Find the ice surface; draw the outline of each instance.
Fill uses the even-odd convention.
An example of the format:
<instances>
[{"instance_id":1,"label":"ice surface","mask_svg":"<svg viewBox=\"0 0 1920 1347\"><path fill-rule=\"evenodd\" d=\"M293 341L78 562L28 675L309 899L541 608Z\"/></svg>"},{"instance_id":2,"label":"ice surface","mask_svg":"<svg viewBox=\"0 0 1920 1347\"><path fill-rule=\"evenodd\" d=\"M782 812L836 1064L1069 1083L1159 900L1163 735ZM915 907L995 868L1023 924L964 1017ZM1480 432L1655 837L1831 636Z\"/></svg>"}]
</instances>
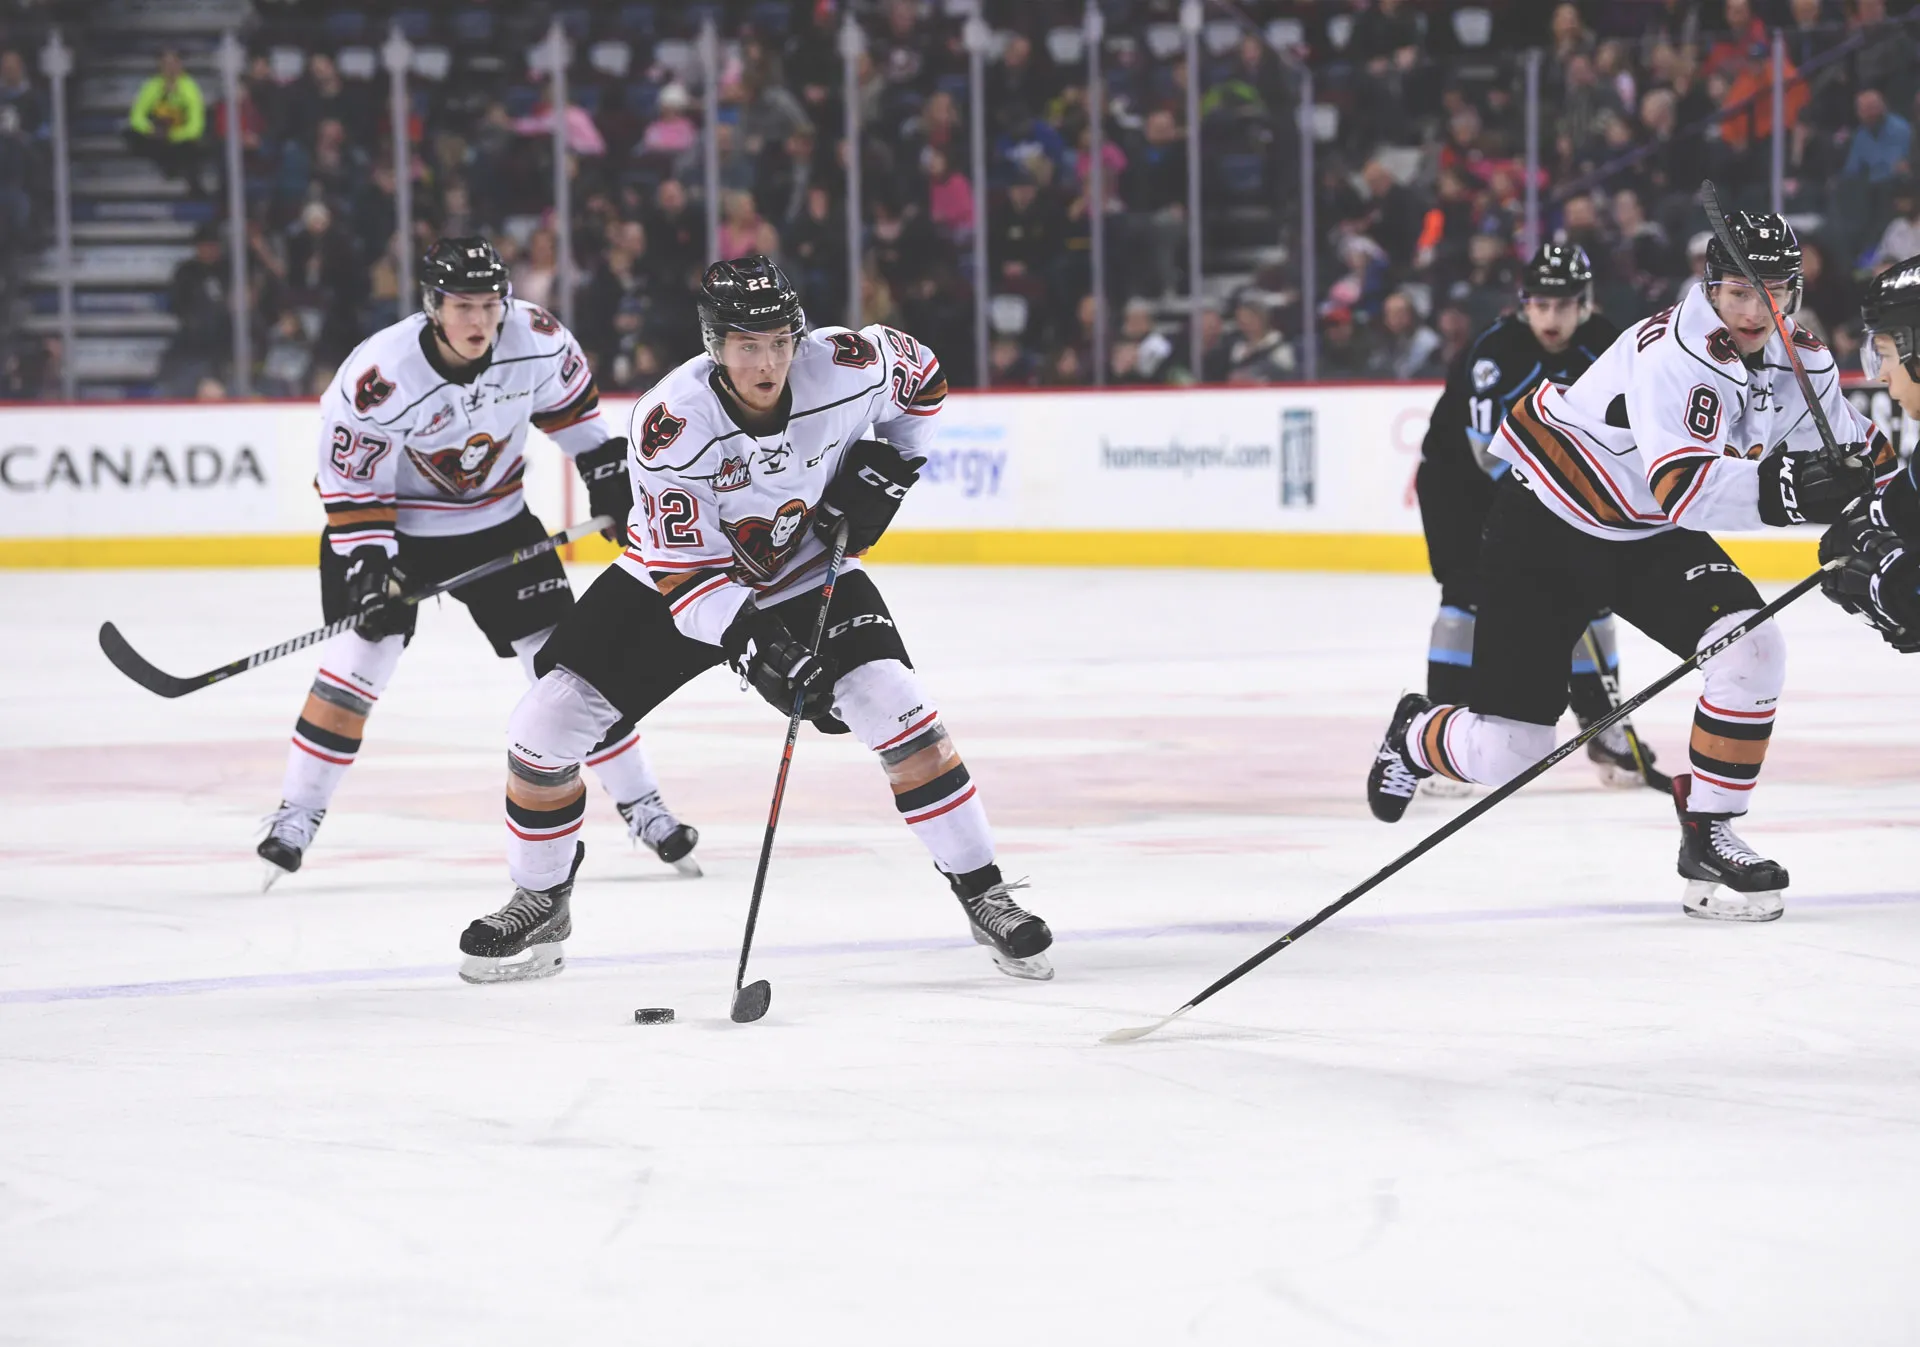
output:
<instances>
[{"instance_id":1,"label":"ice surface","mask_svg":"<svg viewBox=\"0 0 1920 1347\"><path fill-rule=\"evenodd\" d=\"M1054 983L1017 983L993 971L856 743L804 731L753 964L775 987L767 1020L727 1022L733 961L782 731L777 714L715 672L644 727L673 806L702 829L706 879L688 882L627 849L611 804L594 797L567 973L542 984L471 988L454 977L458 930L506 897L499 819L503 725L519 682L452 603L429 610L303 872L261 897L251 829L272 804L311 655L166 703L119 677L92 645L103 617L170 671L210 667L315 621L314 578L300 571L0 574L0 790L0 1342L30 1344L1408 1344L1907 1344L1920 1340L1920 670L1815 596L1788 612L1792 679L1747 837L1793 870L1787 918L1759 928L1684 919L1670 809L1656 794L1602 792L1582 759L1562 768L1212 1002L1145 1043L1103 1047L1101 1033L1163 1014L1464 805L1421 801L1397 829L1370 820L1361 791L1371 745L1402 686L1418 686L1435 587L1416 577L882 568L878 575L1000 830L1004 864L1059 933ZM1682 764L1690 696L1676 688L1639 719L1668 766ZM1629 689L1671 659L1623 632ZM676 1006L675 1025L635 1026L637 1006Z\"/></svg>"}]
</instances>

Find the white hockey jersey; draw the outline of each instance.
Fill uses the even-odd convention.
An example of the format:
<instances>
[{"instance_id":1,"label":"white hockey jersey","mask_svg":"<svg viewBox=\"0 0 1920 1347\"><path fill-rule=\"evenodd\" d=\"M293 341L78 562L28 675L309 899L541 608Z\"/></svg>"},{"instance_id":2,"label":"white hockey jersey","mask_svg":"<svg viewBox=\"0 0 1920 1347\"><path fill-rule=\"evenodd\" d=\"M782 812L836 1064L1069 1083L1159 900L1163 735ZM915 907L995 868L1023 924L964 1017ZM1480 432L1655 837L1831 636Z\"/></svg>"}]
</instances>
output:
<instances>
[{"instance_id":1,"label":"white hockey jersey","mask_svg":"<svg viewBox=\"0 0 1920 1347\"><path fill-rule=\"evenodd\" d=\"M444 536L470 533L505 522L523 510L524 450L529 423L550 436L570 458L611 438L599 411L596 381L576 341L556 318L531 302L509 300L503 329L486 364L451 376L433 352L426 314L413 315L369 337L348 358L323 396L317 487L327 512L331 546L341 555L370 544L395 552L395 534Z\"/></svg>"},{"instance_id":2,"label":"white hockey jersey","mask_svg":"<svg viewBox=\"0 0 1920 1347\"><path fill-rule=\"evenodd\" d=\"M677 626L689 637L716 645L744 602L777 603L819 583L828 551L810 527L813 513L849 446L864 437L884 440L905 454L919 453L932 442L933 419L946 397L946 380L934 352L903 332L875 324L859 331L829 327L808 332L791 364L785 425L768 435L754 436L737 426L715 384L716 364L704 354L674 369L633 409L629 435L635 506L628 528L629 545L617 564L668 595Z\"/></svg>"},{"instance_id":3,"label":"white hockey jersey","mask_svg":"<svg viewBox=\"0 0 1920 1347\"><path fill-rule=\"evenodd\" d=\"M1551 510L1579 530L1602 538L1633 539L1680 527L1703 530L1760 528L1758 459L1781 444L1796 454L1823 447L1777 332L1752 366L1743 360L1702 287L1693 286L1678 303L1624 332L1582 376L1563 392L1548 382L1513 406L1491 446ZM1838 443L1869 442L1882 479L1898 466L1892 445L1843 395L1834 357L1815 336L1792 324L1793 340Z\"/></svg>"}]
</instances>

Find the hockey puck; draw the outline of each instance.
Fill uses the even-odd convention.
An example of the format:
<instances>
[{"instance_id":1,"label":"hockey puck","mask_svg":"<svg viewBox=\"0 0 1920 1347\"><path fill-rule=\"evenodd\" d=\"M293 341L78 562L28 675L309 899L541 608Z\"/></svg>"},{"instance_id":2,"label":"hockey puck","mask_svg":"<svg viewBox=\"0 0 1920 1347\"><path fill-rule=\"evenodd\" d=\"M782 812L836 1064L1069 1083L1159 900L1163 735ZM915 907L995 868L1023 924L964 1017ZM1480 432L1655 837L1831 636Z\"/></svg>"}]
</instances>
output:
<instances>
[{"instance_id":1,"label":"hockey puck","mask_svg":"<svg viewBox=\"0 0 1920 1347\"><path fill-rule=\"evenodd\" d=\"M634 1022L641 1024L661 1024L673 1022L675 1018L675 1011L671 1008L641 1008L634 1011Z\"/></svg>"}]
</instances>

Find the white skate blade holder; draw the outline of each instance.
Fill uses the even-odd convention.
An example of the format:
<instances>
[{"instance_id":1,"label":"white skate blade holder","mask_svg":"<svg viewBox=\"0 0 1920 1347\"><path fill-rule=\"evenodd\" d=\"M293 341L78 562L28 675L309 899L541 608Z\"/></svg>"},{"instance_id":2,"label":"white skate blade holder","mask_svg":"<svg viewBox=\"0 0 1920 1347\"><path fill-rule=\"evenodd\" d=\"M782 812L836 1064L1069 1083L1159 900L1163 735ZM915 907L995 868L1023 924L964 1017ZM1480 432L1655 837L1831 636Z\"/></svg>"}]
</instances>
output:
<instances>
[{"instance_id":1,"label":"white skate blade holder","mask_svg":"<svg viewBox=\"0 0 1920 1347\"><path fill-rule=\"evenodd\" d=\"M1683 900L1683 911L1690 916L1703 919L1754 923L1775 920L1784 914L1784 889L1764 890L1743 893L1728 889L1715 881L1689 879L1686 884Z\"/></svg>"},{"instance_id":2,"label":"white skate blade holder","mask_svg":"<svg viewBox=\"0 0 1920 1347\"><path fill-rule=\"evenodd\" d=\"M532 945L520 955L501 958L472 955L464 956L459 974L463 981L477 985L534 980L556 975L564 969L564 941Z\"/></svg>"},{"instance_id":3,"label":"white skate blade holder","mask_svg":"<svg viewBox=\"0 0 1920 1347\"><path fill-rule=\"evenodd\" d=\"M971 933L976 943L986 948L998 968L1008 976L1024 980L1044 981L1053 980L1055 971L1045 953L1020 958L1004 954L980 928L970 924Z\"/></svg>"},{"instance_id":4,"label":"white skate blade holder","mask_svg":"<svg viewBox=\"0 0 1920 1347\"><path fill-rule=\"evenodd\" d=\"M700 878L704 873L698 862L691 853L677 860L668 863L682 878Z\"/></svg>"}]
</instances>

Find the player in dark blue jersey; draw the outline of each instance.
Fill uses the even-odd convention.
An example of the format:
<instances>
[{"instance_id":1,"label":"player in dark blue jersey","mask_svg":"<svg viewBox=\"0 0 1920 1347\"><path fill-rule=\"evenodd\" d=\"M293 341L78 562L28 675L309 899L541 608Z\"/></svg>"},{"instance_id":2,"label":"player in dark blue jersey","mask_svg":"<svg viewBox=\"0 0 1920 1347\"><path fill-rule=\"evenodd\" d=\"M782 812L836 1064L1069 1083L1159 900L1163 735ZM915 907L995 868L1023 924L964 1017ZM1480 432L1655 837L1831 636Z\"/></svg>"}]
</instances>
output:
<instances>
[{"instance_id":1,"label":"player in dark blue jersey","mask_svg":"<svg viewBox=\"0 0 1920 1347\"><path fill-rule=\"evenodd\" d=\"M1437 704L1470 702L1475 619L1481 591L1480 566L1481 537L1498 479L1510 466L1487 452L1489 443L1511 407L1545 380L1563 388L1572 384L1620 334L1617 325L1591 308L1592 270L1588 255L1577 245L1547 244L1538 249L1521 275L1519 312L1499 319L1482 332L1455 363L1429 422L1416 482L1432 573L1441 586L1441 602L1431 633L1426 691ZM1612 709L1607 682L1617 677L1618 659L1612 615L1601 611L1579 643L1571 654L1569 685L1571 706L1583 727ZM1668 789L1668 779L1651 768L1652 753L1644 749L1646 770L1637 762L1623 730L1617 727L1589 744L1589 753L1606 785ZM1425 787L1434 793L1454 793L1436 776Z\"/></svg>"},{"instance_id":2,"label":"player in dark blue jersey","mask_svg":"<svg viewBox=\"0 0 1920 1347\"><path fill-rule=\"evenodd\" d=\"M1822 562L1843 555L1846 566L1825 576L1822 590L1836 603L1871 622L1895 649L1905 654L1920 651L1920 477L1913 458L1869 500L1830 528L1819 551ZM1882 380L1908 419L1920 417L1920 259L1919 255L1896 264L1872 280L1863 299L1863 368L1870 379Z\"/></svg>"}]
</instances>

